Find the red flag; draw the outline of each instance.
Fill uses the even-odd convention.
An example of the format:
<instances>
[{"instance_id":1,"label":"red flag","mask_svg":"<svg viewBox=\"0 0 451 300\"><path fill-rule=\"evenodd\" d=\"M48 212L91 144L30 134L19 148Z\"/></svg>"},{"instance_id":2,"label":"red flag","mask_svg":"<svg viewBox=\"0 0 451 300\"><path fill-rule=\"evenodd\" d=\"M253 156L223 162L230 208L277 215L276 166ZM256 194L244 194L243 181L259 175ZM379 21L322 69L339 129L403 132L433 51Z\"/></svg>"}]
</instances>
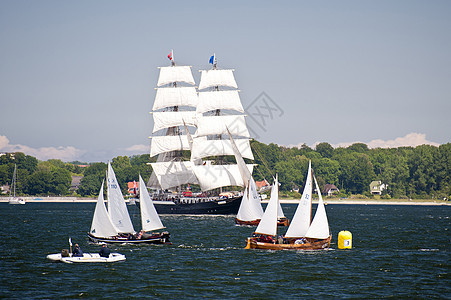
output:
<instances>
[{"instance_id":1,"label":"red flag","mask_svg":"<svg viewBox=\"0 0 451 300\"><path fill-rule=\"evenodd\" d=\"M171 51L168 55L168 59L171 60L173 59L173 52L171 49Z\"/></svg>"}]
</instances>

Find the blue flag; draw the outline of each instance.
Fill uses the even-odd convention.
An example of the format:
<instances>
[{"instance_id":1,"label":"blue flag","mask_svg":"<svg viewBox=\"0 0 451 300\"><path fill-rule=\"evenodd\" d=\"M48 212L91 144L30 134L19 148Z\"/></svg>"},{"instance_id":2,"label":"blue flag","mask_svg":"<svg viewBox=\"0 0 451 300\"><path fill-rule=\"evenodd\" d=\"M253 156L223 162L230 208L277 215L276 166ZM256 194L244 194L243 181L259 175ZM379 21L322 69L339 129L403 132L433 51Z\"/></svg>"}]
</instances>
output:
<instances>
[{"instance_id":1,"label":"blue flag","mask_svg":"<svg viewBox=\"0 0 451 300\"><path fill-rule=\"evenodd\" d=\"M215 60L215 55L213 55L212 57L211 55L209 62L210 64L214 64Z\"/></svg>"}]
</instances>

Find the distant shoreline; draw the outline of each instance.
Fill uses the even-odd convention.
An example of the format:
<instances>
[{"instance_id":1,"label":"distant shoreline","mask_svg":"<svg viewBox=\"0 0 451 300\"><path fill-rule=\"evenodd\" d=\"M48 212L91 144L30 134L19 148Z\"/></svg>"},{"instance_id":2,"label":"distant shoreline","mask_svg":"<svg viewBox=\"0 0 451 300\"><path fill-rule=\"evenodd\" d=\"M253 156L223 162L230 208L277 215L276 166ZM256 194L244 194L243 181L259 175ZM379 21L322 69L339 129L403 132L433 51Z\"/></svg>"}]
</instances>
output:
<instances>
[{"instance_id":1,"label":"distant shoreline","mask_svg":"<svg viewBox=\"0 0 451 300\"><path fill-rule=\"evenodd\" d=\"M394 199L387 200L363 199L327 199L323 201L328 205L340 204L355 205L408 205L441 206L451 206L451 201L437 200L430 199L424 200L412 199L414 200ZM94 203L98 200L95 198L66 197L20 197L31 203ZM299 201L299 199L280 199L281 204L297 204ZM9 197L0 197L0 203L6 203L9 201ZM319 201L314 198L313 203L315 204ZM269 200L263 200L262 203L267 203Z\"/></svg>"}]
</instances>

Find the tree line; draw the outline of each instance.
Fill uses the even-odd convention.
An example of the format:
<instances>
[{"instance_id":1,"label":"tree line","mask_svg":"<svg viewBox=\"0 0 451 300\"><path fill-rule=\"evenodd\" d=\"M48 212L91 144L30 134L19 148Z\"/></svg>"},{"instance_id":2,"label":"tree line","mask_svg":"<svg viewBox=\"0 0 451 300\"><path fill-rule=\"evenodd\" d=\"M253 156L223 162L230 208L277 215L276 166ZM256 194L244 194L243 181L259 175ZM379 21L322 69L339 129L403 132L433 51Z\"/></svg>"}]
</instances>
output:
<instances>
[{"instance_id":1,"label":"tree line","mask_svg":"<svg viewBox=\"0 0 451 300\"><path fill-rule=\"evenodd\" d=\"M326 184L333 184L340 189L340 195L345 197L355 193L370 196L369 184L375 180L380 181L389 187L383 191L382 198L448 198L451 194L451 142L439 146L423 145L415 147L383 148L369 149L366 144L357 143L345 148L333 148L328 142L317 144L314 150L306 145L299 147L285 147L274 144L265 144L251 139L251 147L254 153L256 166L253 175L255 180L267 180L271 182L276 173L281 184L280 189L281 193L297 190L302 191L310 159L314 172L321 189ZM71 178L75 175L83 176L79 187L74 195L87 196L97 195L106 172L107 164L100 162L90 164L78 162L67 163L54 159L46 161L39 161L34 157L20 153L0 155L0 185L10 184L15 163L18 168L16 193L24 195L70 195ZM120 155L111 161L119 183L125 193L128 181L137 181L140 173L146 182L153 171L147 163L155 161L146 154L129 157ZM233 158L228 157L224 160L234 162ZM189 153L184 151L183 156L189 157Z\"/></svg>"}]
</instances>

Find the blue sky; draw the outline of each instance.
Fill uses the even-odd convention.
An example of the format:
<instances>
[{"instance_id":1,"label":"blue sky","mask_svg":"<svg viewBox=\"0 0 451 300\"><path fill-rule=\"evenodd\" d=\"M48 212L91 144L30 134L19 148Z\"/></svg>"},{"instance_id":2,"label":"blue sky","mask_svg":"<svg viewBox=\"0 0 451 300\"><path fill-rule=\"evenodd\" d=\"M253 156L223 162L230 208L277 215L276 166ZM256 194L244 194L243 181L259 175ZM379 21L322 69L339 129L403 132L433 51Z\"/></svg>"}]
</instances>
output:
<instances>
[{"instance_id":1,"label":"blue sky","mask_svg":"<svg viewBox=\"0 0 451 300\"><path fill-rule=\"evenodd\" d=\"M106 161L116 156L148 153L152 121L149 113L152 107L159 66L170 65L166 55L173 49L177 64L191 65L197 84L199 80L199 69L209 68L208 61L211 54L216 53L219 68L234 68L243 106L248 109L248 124L255 138L262 142L289 146L325 142L338 146L361 141L375 147L427 144L437 145L450 142L451 117L451 5L449 1L258 1L73 1L0 0L0 152L21 151L41 159L58 158L63 160ZM267 103L273 108L274 115L257 116L258 107L262 111Z\"/></svg>"}]
</instances>

